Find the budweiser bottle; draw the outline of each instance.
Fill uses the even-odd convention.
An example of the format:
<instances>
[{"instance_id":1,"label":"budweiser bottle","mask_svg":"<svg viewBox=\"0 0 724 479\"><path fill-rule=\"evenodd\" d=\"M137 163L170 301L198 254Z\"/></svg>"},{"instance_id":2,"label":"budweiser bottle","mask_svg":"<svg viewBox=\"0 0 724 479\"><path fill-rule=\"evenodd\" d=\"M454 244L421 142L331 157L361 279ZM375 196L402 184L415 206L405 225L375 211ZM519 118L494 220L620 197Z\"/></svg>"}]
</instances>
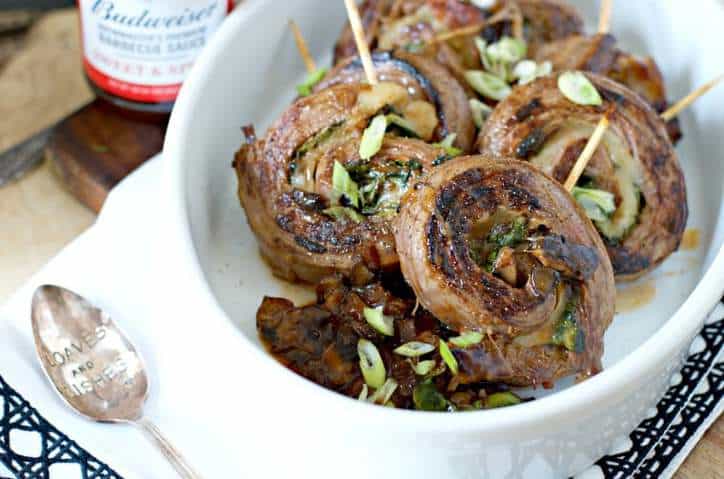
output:
<instances>
[{"instance_id":1,"label":"budweiser bottle","mask_svg":"<svg viewBox=\"0 0 724 479\"><path fill-rule=\"evenodd\" d=\"M183 81L201 50L233 6L233 0L77 0L80 13L84 70L89 83L98 95L119 107L148 112L169 113Z\"/></svg>"}]
</instances>

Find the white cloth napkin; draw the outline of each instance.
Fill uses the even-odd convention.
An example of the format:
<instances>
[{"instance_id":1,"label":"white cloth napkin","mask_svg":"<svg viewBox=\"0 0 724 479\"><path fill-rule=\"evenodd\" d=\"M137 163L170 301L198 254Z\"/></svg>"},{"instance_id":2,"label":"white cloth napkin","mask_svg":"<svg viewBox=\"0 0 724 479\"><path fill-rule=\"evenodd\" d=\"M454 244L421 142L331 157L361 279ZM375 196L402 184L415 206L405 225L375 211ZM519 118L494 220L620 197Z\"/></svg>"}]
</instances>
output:
<instances>
[{"instance_id":1,"label":"white cloth napkin","mask_svg":"<svg viewBox=\"0 0 724 479\"><path fill-rule=\"evenodd\" d=\"M233 389L224 391L225 397L218 401L210 387L205 390L202 386L213 374L203 377L198 367L188 366L196 358L207 367L209 363L220 359L213 357L213 348L194 347L192 338L198 329L190 327L189 321L197 319L179 315L180 304L165 307L176 281L183 281L164 269L159 248L164 247L159 224L161 216L161 158L155 158L129 177L112 192L96 224L70 244L10 299L0 310L0 374L52 424L125 478L169 478L178 477L159 452L152 448L141 432L129 426L94 423L77 415L56 396L42 370L36 355L31 331L30 312L31 297L36 287L44 283L58 284L78 292L106 310L142 352L151 378L151 392L146 410L147 414L205 477L229 477L229 471L240 471L232 477L241 477L243 458L238 448L245 441L236 439L233 431L227 431L227 436L220 435L216 427L205 427L205 421L215 425L223 424L223 411L227 409L226 399ZM221 338L218 345L224 349L230 346ZM175 323L184 323L188 328L174 328ZM196 357L202 353L211 357Z\"/></svg>"}]
</instances>

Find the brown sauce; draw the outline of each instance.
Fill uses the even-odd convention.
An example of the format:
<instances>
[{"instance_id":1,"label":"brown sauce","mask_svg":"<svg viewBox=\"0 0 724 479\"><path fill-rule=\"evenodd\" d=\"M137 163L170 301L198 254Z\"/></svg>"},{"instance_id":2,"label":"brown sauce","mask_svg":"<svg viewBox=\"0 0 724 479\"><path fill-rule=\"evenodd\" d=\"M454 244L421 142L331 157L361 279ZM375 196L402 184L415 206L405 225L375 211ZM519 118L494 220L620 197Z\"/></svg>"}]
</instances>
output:
<instances>
[{"instance_id":1,"label":"brown sauce","mask_svg":"<svg viewBox=\"0 0 724 479\"><path fill-rule=\"evenodd\" d=\"M681 242L680 249L684 251L689 251L698 249L700 245L701 239L701 233L699 229L687 229L684 233L683 237Z\"/></svg>"},{"instance_id":2,"label":"brown sauce","mask_svg":"<svg viewBox=\"0 0 724 479\"><path fill-rule=\"evenodd\" d=\"M646 306L652 302L656 295L656 290L655 283L651 280L641 283L628 285L617 288L616 309L616 313L624 313L631 312Z\"/></svg>"}]
</instances>

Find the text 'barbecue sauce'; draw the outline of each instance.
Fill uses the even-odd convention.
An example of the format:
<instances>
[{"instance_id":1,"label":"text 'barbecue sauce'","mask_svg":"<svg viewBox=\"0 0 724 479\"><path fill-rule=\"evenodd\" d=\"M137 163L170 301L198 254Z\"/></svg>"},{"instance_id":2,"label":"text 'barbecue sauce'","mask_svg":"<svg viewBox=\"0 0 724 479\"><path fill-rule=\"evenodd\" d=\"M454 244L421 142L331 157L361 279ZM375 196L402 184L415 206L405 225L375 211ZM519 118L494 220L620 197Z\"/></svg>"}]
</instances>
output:
<instances>
[{"instance_id":1,"label":"text 'barbecue sauce'","mask_svg":"<svg viewBox=\"0 0 724 479\"><path fill-rule=\"evenodd\" d=\"M170 112L183 82L198 55L213 33L233 7L233 0L77 0L80 15L84 70L89 83L98 96L121 108L144 112L165 114Z\"/></svg>"}]
</instances>

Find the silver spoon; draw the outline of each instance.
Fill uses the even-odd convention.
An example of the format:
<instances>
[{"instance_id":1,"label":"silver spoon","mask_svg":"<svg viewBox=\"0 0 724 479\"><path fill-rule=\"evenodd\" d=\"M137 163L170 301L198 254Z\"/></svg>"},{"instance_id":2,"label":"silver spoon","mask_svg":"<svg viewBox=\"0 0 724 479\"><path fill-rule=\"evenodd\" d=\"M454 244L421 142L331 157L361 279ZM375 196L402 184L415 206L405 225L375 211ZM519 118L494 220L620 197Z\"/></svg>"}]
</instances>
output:
<instances>
[{"instance_id":1,"label":"silver spoon","mask_svg":"<svg viewBox=\"0 0 724 479\"><path fill-rule=\"evenodd\" d=\"M177 449L165 438L154 424L143 416L142 409L148 395L148 380L141 357L126 337L116 326L108 315L80 296L66 289L56 286L45 285L38 288L34 295L32 305L32 325L37 352L47 375L63 399L80 414L92 420L103 422L132 424L144 431L184 479L198 479L202 478L185 460Z\"/></svg>"}]
</instances>

